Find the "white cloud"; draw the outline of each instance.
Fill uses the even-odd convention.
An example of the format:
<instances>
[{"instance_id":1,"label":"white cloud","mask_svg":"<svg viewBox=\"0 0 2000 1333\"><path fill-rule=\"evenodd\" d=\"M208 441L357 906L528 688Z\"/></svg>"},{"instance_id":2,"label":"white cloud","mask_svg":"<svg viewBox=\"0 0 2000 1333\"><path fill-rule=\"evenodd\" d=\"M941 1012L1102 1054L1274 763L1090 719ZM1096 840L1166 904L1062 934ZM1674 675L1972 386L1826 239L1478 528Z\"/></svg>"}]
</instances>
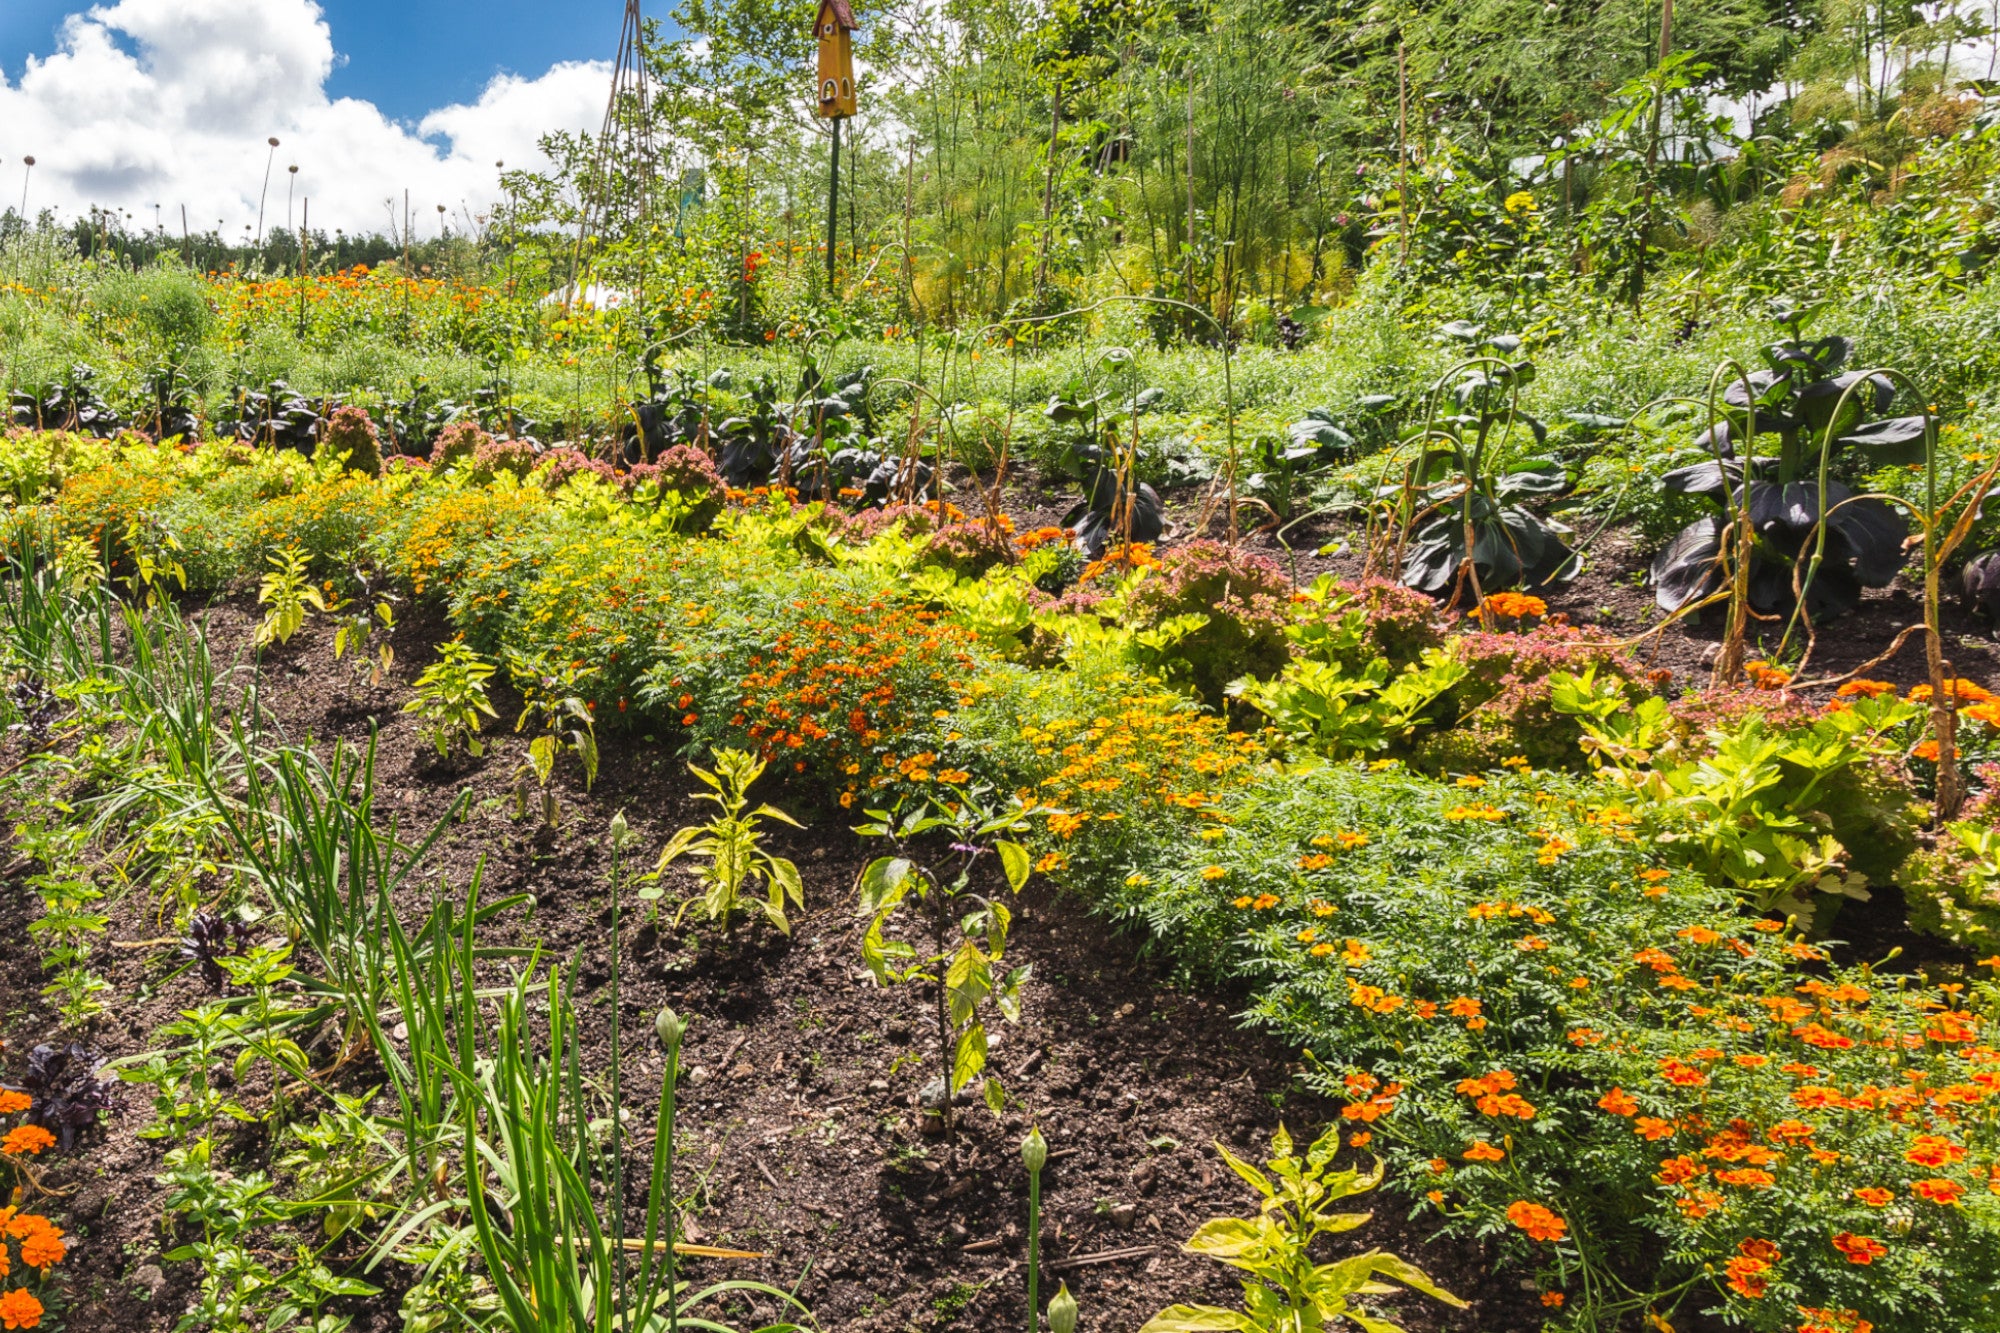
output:
<instances>
[{"instance_id":1,"label":"white cloud","mask_svg":"<svg viewBox=\"0 0 2000 1333\"><path fill-rule=\"evenodd\" d=\"M495 76L475 103L431 111L413 130L388 119L369 101L328 98L324 85L337 60L332 33L314 0L119 0L67 18L54 54L30 58L16 80L0 69L0 208L18 206L23 157L35 155L28 206L77 214L96 204L130 211L135 227L150 227L156 203L173 231L184 203L192 228L238 234L256 221L270 135L279 137L264 225L284 225L288 183L310 206L316 230L383 231L391 218L384 202L409 192L420 235L434 234L439 203L448 207L455 228L498 198L497 160L514 169L542 165L535 140L552 129L596 130L601 121L610 72L607 63L563 62L537 78ZM288 182L286 167L299 165L296 182Z\"/></svg>"}]
</instances>

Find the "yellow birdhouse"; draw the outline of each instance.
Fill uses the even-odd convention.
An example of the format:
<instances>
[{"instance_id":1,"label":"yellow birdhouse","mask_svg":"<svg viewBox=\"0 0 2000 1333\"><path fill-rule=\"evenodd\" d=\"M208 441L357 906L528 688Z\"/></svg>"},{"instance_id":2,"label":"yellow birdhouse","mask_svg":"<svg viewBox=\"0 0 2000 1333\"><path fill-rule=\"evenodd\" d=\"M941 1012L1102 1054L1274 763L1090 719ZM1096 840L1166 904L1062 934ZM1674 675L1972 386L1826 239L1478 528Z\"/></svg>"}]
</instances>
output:
<instances>
[{"instance_id":1,"label":"yellow birdhouse","mask_svg":"<svg viewBox=\"0 0 2000 1333\"><path fill-rule=\"evenodd\" d=\"M848 0L820 0L815 29L818 51L818 113L822 118L837 119L851 117L857 112L853 70L851 34L857 27Z\"/></svg>"}]
</instances>

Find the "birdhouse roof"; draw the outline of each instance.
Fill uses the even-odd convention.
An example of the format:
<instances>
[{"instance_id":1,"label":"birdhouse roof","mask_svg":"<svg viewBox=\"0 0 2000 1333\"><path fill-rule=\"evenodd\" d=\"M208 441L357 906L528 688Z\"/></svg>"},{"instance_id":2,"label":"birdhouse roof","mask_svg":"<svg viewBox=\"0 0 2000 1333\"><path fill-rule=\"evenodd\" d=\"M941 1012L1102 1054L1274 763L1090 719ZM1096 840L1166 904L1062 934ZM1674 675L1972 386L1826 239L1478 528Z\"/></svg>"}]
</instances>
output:
<instances>
[{"instance_id":1,"label":"birdhouse roof","mask_svg":"<svg viewBox=\"0 0 2000 1333\"><path fill-rule=\"evenodd\" d=\"M829 10L842 28L851 31L859 29L847 0L820 0L819 15L822 20Z\"/></svg>"}]
</instances>

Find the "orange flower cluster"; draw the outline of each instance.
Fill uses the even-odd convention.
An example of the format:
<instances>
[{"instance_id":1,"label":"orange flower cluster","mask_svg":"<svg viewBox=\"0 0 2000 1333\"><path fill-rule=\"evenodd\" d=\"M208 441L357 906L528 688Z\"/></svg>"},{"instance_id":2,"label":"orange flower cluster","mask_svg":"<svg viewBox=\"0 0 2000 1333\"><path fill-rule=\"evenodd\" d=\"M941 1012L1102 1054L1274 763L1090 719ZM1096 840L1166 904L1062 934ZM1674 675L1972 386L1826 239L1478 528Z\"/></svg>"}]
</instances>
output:
<instances>
[{"instance_id":1,"label":"orange flower cluster","mask_svg":"<svg viewBox=\"0 0 2000 1333\"><path fill-rule=\"evenodd\" d=\"M354 331L394 329L407 341L432 340L462 344L481 331L483 310L504 298L504 291L491 286L443 281L425 276L406 277L358 265L325 276L280 277L265 281L245 281L234 269L210 274L209 291L227 337L240 340L253 338L261 326L283 324L289 336L303 304L309 321L308 340L327 345ZM559 324L576 325L590 317L581 309Z\"/></svg>"},{"instance_id":2,"label":"orange flower cluster","mask_svg":"<svg viewBox=\"0 0 2000 1333\"><path fill-rule=\"evenodd\" d=\"M1745 671L1756 689L1768 691L1782 690L1791 684L1792 677L1790 672L1763 661L1752 661L1745 664Z\"/></svg>"},{"instance_id":3,"label":"orange flower cluster","mask_svg":"<svg viewBox=\"0 0 2000 1333\"><path fill-rule=\"evenodd\" d=\"M1534 1240L1558 1242L1565 1238L1567 1229L1565 1220L1544 1206L1526 1201L1518 1200L1509 1205L1506 1214L1508 1221L1525 1232Z\"/></svg>"},{"instance_id":4,"label":"orange flower cluster","mask_svg":"<svg viewBox=\"0 0 2000 1333\"><path fill-rule=\"evenodd\" d=\"M1860 1318L1858 1311L1800 1306L1796 1307L1802 1318L1796 1333L1873 1333L1874 1327L1870 1321Z\"/></svg>"},{"instance_id":5,"label":"orange flower cluster","mask_svg":"<svg viewBox=\"0 0 2000 1333\"><path fill-rule=\"evenodd\" d=\"M1726 1270L1727 1285L1740 1296L1749 1299L1762 1299L1768 1292L1770 1269L1783 1256L1778 1247L1768 1239L1748 1238L1739 1243L1738 1253L1729 1260Z\"/></svg>"},{"instance_id":6,"label":"orange flower cluster","mask_svg":"<svg viewBox=\"0 0 2000 1333\"><path fill-rule=\"evenodd\" d=\"M1517 1086L1516 1077L1508 1070L1496 1069L1481 1077L1461 1080L1456 1086L1456 1091L1475 1100L1475 1105L1481 1113L1491 1117L1512 1117L1525 1120L1534 1118L1536 1107L1511 1090Z\"/></svg>"},{"instance_id":7,"label":"orange flower cluster","mask_svg":"<svg viewBox=\"0 0 2000 1333\"><path fill-rule=\"evenodd\" d=\"M1946 678L1943 684L1946 698L1956 704L1982 704L1996 701L1995 694L1976 682L1958 678ZM1913 703L1929 703L1934 695L1933 687L1927 683L1913 687L1905 696L1907 701Z\"/></svg>"},{"instance_id":8,"label":"orange flower cluster","mask_svg":"<svg viewBox=\"0 0 2000 1333\"><path fill-rule=\"evenodd\" d=\"M1191 707L1184 697L1168 693L1136 692L1118 699L1114 708L1079 724L1024 727L1020 736L1049 768L1039 783L1044 800L1073 812L1077 828L1090 821L1116 820L1127 806L1205 812L1266 753L1256 737L1229 731L1222 717Z\"/></svg>"},{"instance_id":9,"label":"orange flower cluster","mask_svg":"<svg viewBox=\"0 0 2000 1333\"><path fill-rule=\"evenodd\" d=\"M932 612L880 600L829 599L816 605L796 604L801 620L750 657L741 678L743 689L732 724L745 729L765 758L789 760L796 770L815 760L828 771L848 775L843 804L849 804L862 783L869 787L930 781L939 775L936 755L902 753L916 718L928 717L957 681L970 674L973 664L966 637Z\"/></svg>"},{"instance_id":10,"label":"orange flower cluster","mask_svg":"<svg viewBox=\"0 0 2000 1333\"><path fill-rule=\"evenodd\" d=\"M1070 538L1069 532L1064 528L1052 526L1044 526L1017 535L1014 539L1015 547L1024 552L1036 549L1051 542L1067 542Z\"/></svg>"},{"instance_id":11,"label":"orange flower cluster","mask_svg":"<svg viewBox=\"0 0 2000 1333\"><path fill-rule=\"evenodd\" d=\"M1087 564L1078 579L1079 583L1088 583L1109 572L1115 577L1139 569L1161 569L1161 563L1152 553L1152 546L1147 543L1131 543L1116 549L1108 549L1103 557Z\"/></svg>"},{"instance_id":12,"label":"orange flower cluster","mask_svg":"<svg viewBox=\"0 0 2000 1333\"><path fill-rule=\"evenodd\" d=\"M1481 604L1483 609L1494 617L1505 620L1516 621L1529 618L1541 618L1547 614L1547 603L1541 598L1516 592L1501 592L1488 595Z\"/></svg>"},{"instance_id":13,"label":"orange flower cluster","mask_svg":"<svg viewBox=\"0 0 2000 1333\"><path fill-rule=\"evenodd\" d=\"M546 494L537 489L506 491L477 489L446 491L418 517L403 536L395 557L399 570L419 597L432 587L448 587L466 567L475 545L519 531L550 506ZM485 574L505 572L488 569Z\"/></svg>"},{"instance_id":14,"label":"orange flower cluster","mask_svg":"<svg viewBox=\"0 0 2000 1333\"><path fill-rule=\"evenodd\" d=\"M1371 1074L1350 1074L1344 1081L1351 1101L1341 1112L1342 1118L1371 1124L1395 1110L1395 1100L1403 1090L1403 1084L1392 1082L1382 1086Z\"/></svg>"},{"instance_id":15,"label":"orange flower cluster","mask_svg":"<svg viewBox=\"0 0 2000 1333\"><path fill-rule=\"evenodd\" d=\"M144 520L179 489L176 481L122 464L93 469L67 478L53 504L53 515L59 536L82 540L100 549L108 536L116 548L132 525Z\"/></svg>"},{"instance_id":16,"label":"orange flower cluster","mask_svg":"<svg viewBox=\"0 0 2000 1333\"><path fill-rule=\"evenodd\" d=\"M44 1216L20 1212L15 1206L0 1207L0 1278L8 1278L13 1271L7 1241L15 1242L20 1263L45 1279L50 1269L65 1260L67 1249L64 1233ZM33 1329L39 1325L45 1309L35 1295L23 1286L0 1292L0 1327L7 1329Z\"/></svg>"}]
</instances>

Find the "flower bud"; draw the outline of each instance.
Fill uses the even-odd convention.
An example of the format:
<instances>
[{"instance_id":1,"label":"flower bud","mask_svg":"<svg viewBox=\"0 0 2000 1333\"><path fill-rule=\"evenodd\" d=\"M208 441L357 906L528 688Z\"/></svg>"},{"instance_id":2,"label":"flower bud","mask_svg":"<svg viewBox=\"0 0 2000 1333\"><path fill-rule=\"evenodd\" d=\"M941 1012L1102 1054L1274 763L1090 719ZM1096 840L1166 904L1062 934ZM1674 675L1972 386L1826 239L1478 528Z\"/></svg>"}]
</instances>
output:
<instances>
[{"instance_id":1,"label":"flower bud","mask_svg":"<svg viewBox=\"0 0 2000 1333\"><path fill-rule=\"evenodd\" d=\"M614 815L609 828L611 846L614 850L622 851L629 845L631 834L624 814L622 809Z\"/></svg>"},{"instance_id":2,"label":"flower bud","mask_svg":"<svg viewBox=\"0 0 2000 1333\"><path fill-rule=\"evenodd\" d=\"M1029 1175L1039 1175L1046 1163L1048 1150L1046 1141L1040 1131L1036 1125L1021 1143L1021 1155Z\"/></svg>"},{"instance_id":3,"label":"flower bud","mask_svg":"<svg viewBox=\"0 0 2000 1333\"><path fill-rule=\"evenodd\" d=\"M1078 1319L1078 1309L1076 1301L1067 1290L1066 1281L1059 1286L1057 1294L1050 1301L1047 1312L1052 1333L1074 1333Z\"/></svg>"},{"instance_id":4,"label":"flower bud","mask_svg":"<svg viewBox=\"0 0 2000 1333\"><path fill-rule=\"evenodd\" d=\"M656 1019L655 1026L656 1035L669 1052L677 1051L688 1024L670 1007L661 1010Z\"/></svg>"}]
</instances>

